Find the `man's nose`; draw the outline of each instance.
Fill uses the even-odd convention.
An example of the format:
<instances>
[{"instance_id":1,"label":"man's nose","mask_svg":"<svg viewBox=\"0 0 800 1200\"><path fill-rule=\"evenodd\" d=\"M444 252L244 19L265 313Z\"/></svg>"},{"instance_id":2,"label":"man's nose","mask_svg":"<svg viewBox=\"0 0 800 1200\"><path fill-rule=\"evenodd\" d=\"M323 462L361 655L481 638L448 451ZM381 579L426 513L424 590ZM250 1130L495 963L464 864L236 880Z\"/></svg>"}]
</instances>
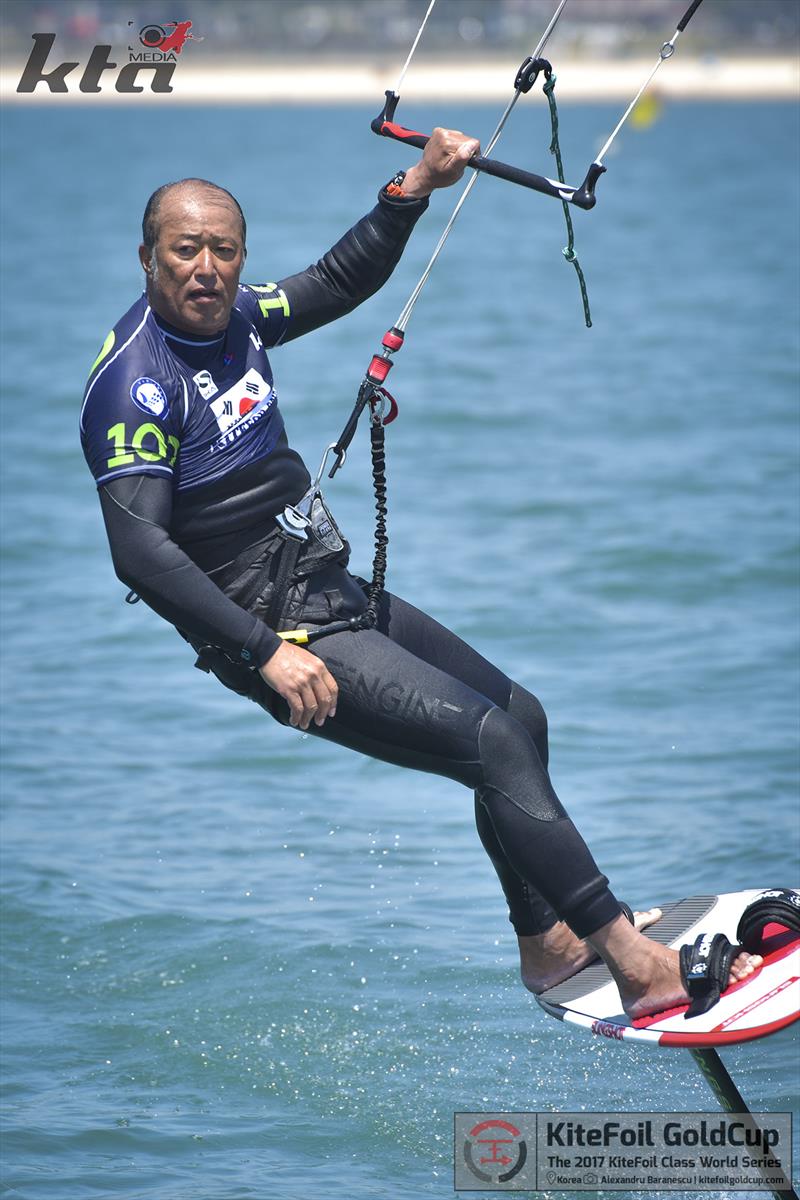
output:
<instances>
[{"instance_id":1,"label":"man's nose","mask_svg":"<svg viewBox=\"0 0 800 1200\"><path fill-rule=\"evenodd\" d=\"M205 277L213 277L217 274L213 256L209 247L203 247L196 258L195 275Z\"/></svg>"}]
</instances>

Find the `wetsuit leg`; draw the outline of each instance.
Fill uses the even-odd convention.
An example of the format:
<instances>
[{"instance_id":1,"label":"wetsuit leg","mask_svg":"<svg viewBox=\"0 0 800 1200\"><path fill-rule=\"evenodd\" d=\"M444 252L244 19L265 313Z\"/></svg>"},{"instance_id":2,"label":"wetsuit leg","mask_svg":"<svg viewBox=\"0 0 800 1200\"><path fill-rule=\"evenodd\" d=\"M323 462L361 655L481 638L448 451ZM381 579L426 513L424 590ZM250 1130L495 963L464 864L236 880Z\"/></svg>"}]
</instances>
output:
<instances>
[{"instance_id":1,"label":"wetsuit leg","mask_svg":"<svg viewBox=\"0 0 800 1200\"><path fill-rule=\"evenodd\" d=\"M543 707L537 698L516 683L451 631L400 598L387 593L381 608L378 628L393 641L433 666L437 667L484 695L519 721L533 741L542 764L547 769L549 757L547 721ZM481 841L499 879L509 909L509 920L518 936L527 936L544 933L559 920L552 908L530 883L518 875L504 854L487 809L476 791L474 807L476 827Z\"/></svg>"},{"instance_id":2,"label":"wetsuit leg","mask_svg":"<svg viewBox=\"0 0 800 1200\"><path fill-rule=\"evenodd\" d=\"M407 649L400 641L416 640L423 651L440 641L438 656L446 661L456 650L453 634L446 640L441 626L392 596L386 596L379 629L336 634L313 643L312 651L325 661L339 684L337 715L320 729L312 725L309 732L381 760L444 775L475 789L489 817L505 860L581 937L593 932L619 914L619 907L583 841L558 800L532 738L520 722L488 695ZM281 720L288 720L288 707L265 687L261 702ZM493 667L484 682L489 694L503 687L504 676Z\"/></svg>"},{"instance_id":3,"label":"wetsuit leg","mask_svg":"<svg viewBox=\"0 0 800 1200\"><path fill-rule=\"evenodd\" d=\"M517 875L504 855L486 806L482 803L479 792L475 792L475 817L477 830L483 846L497 874L508 905L510 922L519 937L545 933L557 922L558 917L546 900L528 882ZM538 699L516 683L512 683L508 702L501 706L521 723L533 741L543 767L547 768L549 759L546 716Z\"/></svg>"}]
</instances>

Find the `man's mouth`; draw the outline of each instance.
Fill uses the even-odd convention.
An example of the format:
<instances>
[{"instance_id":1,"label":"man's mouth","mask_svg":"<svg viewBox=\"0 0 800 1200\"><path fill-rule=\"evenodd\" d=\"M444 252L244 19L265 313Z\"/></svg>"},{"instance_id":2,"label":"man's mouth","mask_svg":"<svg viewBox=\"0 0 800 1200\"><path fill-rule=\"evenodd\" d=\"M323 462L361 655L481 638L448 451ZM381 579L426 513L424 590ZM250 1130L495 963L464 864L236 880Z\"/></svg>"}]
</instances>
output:
<instances>
[{"instance_id":1,"label":"man's mouth","mask_svg":"<svg viewBox=\"0 0 800 1200\"><path fill-rule=\"evenodd\" d=\"M206 289L198 288L189 293L189 299L196 302L208 302L220 299L221 293L215 289Z\"/></svg>"}]
</instances>

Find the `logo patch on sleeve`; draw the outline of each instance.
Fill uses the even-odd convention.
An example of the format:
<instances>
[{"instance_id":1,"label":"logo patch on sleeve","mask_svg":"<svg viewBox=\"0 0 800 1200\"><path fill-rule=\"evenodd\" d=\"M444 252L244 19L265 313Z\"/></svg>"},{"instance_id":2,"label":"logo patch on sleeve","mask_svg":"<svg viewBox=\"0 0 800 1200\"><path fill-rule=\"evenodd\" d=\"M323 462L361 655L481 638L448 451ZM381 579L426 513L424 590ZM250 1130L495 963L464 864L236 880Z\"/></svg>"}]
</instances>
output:
<instances>
[{"instance_id":1,"label":"logo patch on sleeve","mask_svg":"<svg viewBox=\"0 0 800 1200\"><path fill-rule=\"evenodd\" d=\"M160 384L148 377L141 377L132 384L130 390L131 399L144 412L155 416L162 417L167 413L168 403L166 395Z\"/></svg>"}]
</instances>

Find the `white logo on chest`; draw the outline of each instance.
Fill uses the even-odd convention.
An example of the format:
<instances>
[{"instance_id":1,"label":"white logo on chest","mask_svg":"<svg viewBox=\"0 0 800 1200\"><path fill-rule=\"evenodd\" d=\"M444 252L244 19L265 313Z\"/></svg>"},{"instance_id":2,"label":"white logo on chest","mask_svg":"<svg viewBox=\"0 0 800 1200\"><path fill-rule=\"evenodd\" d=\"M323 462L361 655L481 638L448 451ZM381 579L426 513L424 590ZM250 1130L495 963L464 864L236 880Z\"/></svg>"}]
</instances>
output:
<instances>
[{"instance_id":1,"label":"white logo on chest","mask_svg":"<svg viewBox=\"0 0 800 1200\"><path fill-rule=\"evenodd\" d=\"M193 380L197 387L202 397L207 400L214 396L219 390L208 370L202 370L193 376Z\"/></svg>"},{"instance_id":2,"label":"white logo on chest","mask_svg":"<svg viewBox=\"0 0 800 1200\"><path fill-rule=\"evenodd\" d=\"M250 368L241 379L211 402L210 408L222 433L228 433L236 426L252 417L258 409L259 416L271 406L274 396L271 387L255 368Z\"/></svg>"}]
</instances>

